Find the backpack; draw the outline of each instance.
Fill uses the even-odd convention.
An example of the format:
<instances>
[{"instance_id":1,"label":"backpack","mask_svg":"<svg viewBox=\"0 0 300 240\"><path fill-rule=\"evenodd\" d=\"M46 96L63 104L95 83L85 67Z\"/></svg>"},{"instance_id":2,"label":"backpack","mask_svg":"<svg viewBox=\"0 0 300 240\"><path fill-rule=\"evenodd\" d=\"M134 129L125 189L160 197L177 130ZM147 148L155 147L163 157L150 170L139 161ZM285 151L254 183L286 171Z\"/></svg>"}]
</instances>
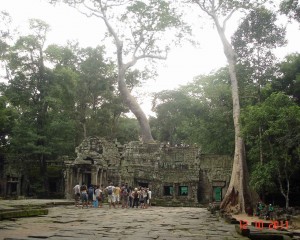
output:
<instances>
[{"instance_id":1,"label":"backpack","mask_svg":"<svg viewBox=\"0 0 300 240\"><path fill-rule=\"evenodd\" d=\"M90 194L93 194L94 192L94 190L91 186L88 190L89 195Z\"/></svg>"},{"instance_id":2,"label":"backpack","mask_svg":"<svg viewBox=\"0 0 300 240\"><path fill-rule=\"evenodd\" d=\"M134 198L138 198L138 192L136 190L134 193Z\"/></svg>"},{"instance_id":3,"label":"backpack","mask_svg":"<svg viewBox=\"0 0 300 240\"><path fill-rule=\"evenodd\" d=\"M108 195L112 195L112 191L113 192L111 185L110 187L108 187L107 191Z\"/></svg>"}]
</instances>

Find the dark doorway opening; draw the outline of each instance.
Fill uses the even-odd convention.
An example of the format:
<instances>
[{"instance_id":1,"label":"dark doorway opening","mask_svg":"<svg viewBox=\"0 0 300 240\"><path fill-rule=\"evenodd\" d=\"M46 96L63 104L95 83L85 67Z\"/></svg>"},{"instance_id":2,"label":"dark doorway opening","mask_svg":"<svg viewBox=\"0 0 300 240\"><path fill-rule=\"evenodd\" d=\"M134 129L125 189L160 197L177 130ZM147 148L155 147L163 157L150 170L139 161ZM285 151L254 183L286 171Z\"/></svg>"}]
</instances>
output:
<instances>
[{"instance_id":1,"label":"dark doorway opening","mask_svg":"<svg viewBox=\"0 0 300 240\"><path fill-rule=\"evenodd\" d=\"M172 196L173 194L173 186L164 186L164 195L167 196Z\"/></svg>"},{"instance_id":2,"label":"dark doorway opening","mask_svg":"<svg viewBox=\"0 0 300 240\"><path fill-rule=\"evenodd\" d=\"M138 182L138 186L145 188L148 188L149 184L146 182Z\"/></svg>"},{"instance_id":3,"label":"dark doorway opening","mask_svg":"<svg viewBox=\"0 0 300 240\"><path fill-rule=\"evenodd\" d=\"M91 184L91 173L87 172L85 172L82 177L82 183L83 183L87 186L89 187Z\"/></svg>"},{"instance_id":4,"label":"dark doorway opening","mask_svg":"<svg viewBox=\"0 0 300 240\"><path fill-rule=\"evenodd\" d=\"M49 192L57 192L58 191L57 186L57 182L53 181L49 181Z\"/></svg>"}]
</instances>

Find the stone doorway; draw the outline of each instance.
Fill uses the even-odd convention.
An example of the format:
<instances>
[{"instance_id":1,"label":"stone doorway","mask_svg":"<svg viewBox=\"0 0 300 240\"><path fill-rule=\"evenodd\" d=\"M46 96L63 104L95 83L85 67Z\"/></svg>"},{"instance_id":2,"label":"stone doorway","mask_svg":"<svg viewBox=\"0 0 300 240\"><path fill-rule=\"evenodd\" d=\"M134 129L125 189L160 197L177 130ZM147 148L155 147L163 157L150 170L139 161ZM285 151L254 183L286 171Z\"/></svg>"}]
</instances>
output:
<instances>
[{"instance_id":1,"label":"stone doorway","mask_svg":"<svg viewBox=\"0 0 300 240\"><path fill-rule=\"evenodd\" d=\"M149 183L147 182L137 182L138 186L140 186L144 188L148 188L149 187Z\"/></svg>"},{"instance_id":2,"label":"stone doorway","mask_svg":"<svg viewBox=\"0 0 300 240\"><path fill-rule=\"evenodd\" d=\"M92 183L91 182L91 172L84 172L82 175L82 183L86 183L84 184L89 187Z\"/></svg>"},{"instance_id":3,"label":"stone doorway","mask_svg":"<svg viewBox=\"0 0 300 240\"><path fill-rule=\"evenodd\" d=\"M220 187L213 187L213 200L217 202L221 202L222 200L222 188Z\"/></svg>"},{"instance_id":4,"label":"stone doorway","mask_svg":"<svg viewBox=\"0 0 300 240\"><path fill-rule=\"evenodd\" d=\"M17 188L18 182L8 182L7 185L7 195L12 196L17 196Z\"/></svg>"}]
</instances>

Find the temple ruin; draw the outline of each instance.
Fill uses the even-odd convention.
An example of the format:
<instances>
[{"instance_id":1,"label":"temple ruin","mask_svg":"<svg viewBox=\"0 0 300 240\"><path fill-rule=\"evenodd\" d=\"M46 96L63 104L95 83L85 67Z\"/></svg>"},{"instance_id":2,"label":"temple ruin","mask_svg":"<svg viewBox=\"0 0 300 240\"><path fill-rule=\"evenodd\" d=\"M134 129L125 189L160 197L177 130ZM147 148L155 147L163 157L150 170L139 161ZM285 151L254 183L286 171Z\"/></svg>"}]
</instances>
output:
<instances>
[{"instance_id":1,"label":"temple ruin","mask_svg":"<svg viewBox=\"0 0 300 240\"><path fill-rule=\"evenodd\" d=\"M65 198L73 198L73 188L76 183L81 183L106 186L112 181L115 185L125 183L134 187L139 186L148 187L152 190L154 198L158 201L163 201L167 200L184 204L191 204L206 203L214 201L221 201L226 192L229 184L233 160L230 156L201 154L199 147L189 146L176 146L172 147L165 144L156 143L144 144L140 142L132 142L122 145L117 142L108 141L102 138L94 137L87 137L76 149L77 159L70 159L64 162L65 168L64 172L65 190Z\"/></svg>"}]
</instances>

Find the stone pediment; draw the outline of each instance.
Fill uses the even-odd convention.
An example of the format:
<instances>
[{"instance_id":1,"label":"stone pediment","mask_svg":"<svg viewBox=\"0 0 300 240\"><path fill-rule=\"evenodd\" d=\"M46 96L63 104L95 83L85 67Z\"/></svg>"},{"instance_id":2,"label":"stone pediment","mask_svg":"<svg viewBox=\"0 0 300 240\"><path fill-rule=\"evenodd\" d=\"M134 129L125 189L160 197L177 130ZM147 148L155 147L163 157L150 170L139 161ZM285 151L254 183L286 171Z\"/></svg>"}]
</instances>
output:
<instances>
[{"instance_id":1,"label":"stone pediment","mask_svg":"<svg viewBox=\"0 0 300 240\"><path fill-rule=\"evenodd\" d=\"M85 139L83 141L75 150L77 157L74 161L74 164L95 165L107 166L114 165L120 161L120 154L116 143L110 142L106 140L103 138L92 136L93 137L88 137Z\"/></svg>"}]
</instances>

